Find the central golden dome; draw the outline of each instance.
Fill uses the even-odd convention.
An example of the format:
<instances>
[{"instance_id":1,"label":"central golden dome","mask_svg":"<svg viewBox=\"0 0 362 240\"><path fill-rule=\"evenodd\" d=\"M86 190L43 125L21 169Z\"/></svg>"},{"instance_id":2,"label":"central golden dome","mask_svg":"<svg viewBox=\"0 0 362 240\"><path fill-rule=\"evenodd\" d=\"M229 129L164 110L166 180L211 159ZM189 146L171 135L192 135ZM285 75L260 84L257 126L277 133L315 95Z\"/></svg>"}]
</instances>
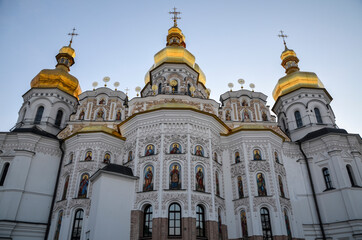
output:
<instances>
[{"instance_id":1,"label":"central golden dome","mask_svg":"<svg viewBox=\"0 0 362 240\"><path fill-rule=\"evenodd\" d=\"M146 74L145 79L145 85L150 81L150 76L149 72L163 63L185 63L196 71L199 75L199 80L204 86L206 83L206 79L205 75L198 65L195 62L195 56L186 49L185 37L182 32L178 27L174 26L168 30L167 41L166 47L155 54L154 59L154 64L151 68Z\"/></svg>"}]
</instances>

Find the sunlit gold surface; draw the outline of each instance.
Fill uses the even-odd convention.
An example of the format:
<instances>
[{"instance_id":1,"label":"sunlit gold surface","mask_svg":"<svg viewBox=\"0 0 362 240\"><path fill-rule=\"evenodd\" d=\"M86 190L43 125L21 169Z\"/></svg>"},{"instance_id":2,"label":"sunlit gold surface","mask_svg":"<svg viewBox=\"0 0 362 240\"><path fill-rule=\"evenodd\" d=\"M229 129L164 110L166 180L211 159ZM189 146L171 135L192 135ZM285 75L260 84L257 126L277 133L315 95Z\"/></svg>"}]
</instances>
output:
<instances>
[{"instance_id":1,"label":"sunlit gold surface","mask_svg":"<svg viewBox=\"0 0 362 240\"><path fill-rule=\"evenodd\" d=\"M31 88L57 88L77 98L80 93L81 95L81 89L78 81L75 77L68 73L67 69L63 66L59 66L55 69L45 69L41 71L35 76L31 82Z\"/></svg>"},{"instance_id":2,"label":"sunlit gold surface","mask_svg":"<svg viewBox=\"0 0 362 240\"><path fill-rule=\"evenodd\" d=\"M293 50L287 49L284 51L283 51L280 58L283 60L284 59L287 57L293 56L296 57L296 54Z\"/></svg>"},{"instance_id":3,"label":"sunlit gold surface","mask_svg":"<svg viewBox=\"0 0 362 240\"><path fill-rule=\"evenodd\" d=\"M173 27L168 30L168 35L174 34L178 34L182 36L182 41L186 42L185 41L185 38L181 30L182 29L180 29L177 27Z\"/></svg>"},{"instance_id":4,"label":"sunlit gold surface","mask_svg":"<svg viewBox=\"0 0 362 240\"><path fill-rule=\"evenodd\" d=\"M76 134L85 133L89 133L102 132L110 135L121 139L124 140L127 138L123 137L122 136L120 133L113 129L109 128L105 126L97 125L94 126L88 126L84 127L78 131L71 135L66 138L67 139L68 139L76 135Z\"/></svg>"},{"instance_id":5,"label":"sunlit gold surface","mask_svg":"<svg viewBox=\"0 0 362 240\"><path fill-rule=\"evenodd\" d=\"M73 57L74 59L75 57L75 50L72 48L68 46L66 46L62 47L59 51L59 53L65 53Z\"/></svg>"},{"instance_id":6,"label":"sunlit gold surface","mask_svg":"<svg viewBox=\"0 0 362 240\"><path fill-rule=\"evenodd\" d=\"M199 73L199 80L202 84L206 85L206 79L205 75L198 65L195 62L195 57L186 49L180 46L168 46L163 49L162 50L155 54L154 59L155 63L153 67L150 69L153 69L165 62L174 63L185 63ZM145 84L147 84L150 80L149 72L148 71L145 77Z\"/></svg>"},{"instance_id":7,"label":"sunlit gold surface","mask_svg":"<svg viewBox=\"0 0 362 240\"><path fill-rule=\"evenodd\" d=\"M297 71L280 78L276 86L273 91L273 96L274 100L276 100L281 96L303 87L310 88L324 88L324 86L315 73L309 72L303 72Z\"/></svg>"}]
</instances>

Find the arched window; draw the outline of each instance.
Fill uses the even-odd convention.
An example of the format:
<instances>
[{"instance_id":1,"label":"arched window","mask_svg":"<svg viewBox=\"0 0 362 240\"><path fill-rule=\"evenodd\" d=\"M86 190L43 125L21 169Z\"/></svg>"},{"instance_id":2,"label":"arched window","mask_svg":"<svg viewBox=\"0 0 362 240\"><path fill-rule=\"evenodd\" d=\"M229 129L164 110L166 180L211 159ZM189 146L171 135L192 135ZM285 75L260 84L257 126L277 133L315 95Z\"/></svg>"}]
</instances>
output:
<instances>
[{"instance_id":1,"label":"arched window","mask_svg":"<svg viewBox=\"0 0 362 240\"><path fill-rule=\"evenodd\" d=\"M44 110L44 107L42 106L40 106L37 110L34 122L34 124L40 124Z\"/></svg>"},{"instance_id":2,"label":"arched window","mask_svg":"<svg viewBox=\"0 0 362 240\"><path fill-rule=\"evenodd\" d=\"M261 208L260 211L261 218L261 222L263 234L263 239L266 240L271 240L273 239L271 225L269 212L267 208Z\"/></svg>"},{"instance_id":3,"label":"arched window","mask_svg":"<svg viewBox=\"0 0 362 240\"><path fill-rule=\"evenodd\" d=\"M281 197L285 197L284 189L282 179L280 175L278 175L278 179L279 185L280 195Z\"/></svg>"},{"instance_id":4,"label":"arched window","mask_svg":"<svg viewBox=\"0 0 362 240\"><path fill-rule=\"evenodd\" d=\"M220 196L220 189L219 180L219 176L217 172L215 172L215 179L216 191L216 195L219 196Z\"/></svg>"},{"instance_id":5,"label":"arched window","mask_svg":"<svg viewBox=\"0 0 362 240\"><path fill-rule=\"evenodd\" d=\"M56 229L54 236L54 240L58 240L59 238L60 231L62 220L63 214L63 210L60 210L58 214L58 219Z\"/></svg>"},{"instance_id":6,"label":"arched window","mask_svg":"<svg viewBox=\"0 0 362 240\"><path fill-rule=\"evenodd\" d=\"M205 212L203 206L199 205L197 205L196 210L196 231L197 237L205 237Z\"/></svg>"},{"instance_id":7,"label":"arched window","mask_svg":"<svg viewBox=\"0 0 362 240\"><path fill-rule=\"evenodd\" d=\"M168 217L168 235L171 236L181 236L181 209L180 205L176 203L172 203L169 208Z\"/></svg>"},{"instance_id":8,"label":"arched window","mask_svg":"<svg viewBox=\"0 0 362 240\"><path fill-rule=\"evenodd\" d=\"M78 209L75 213L73 224L72 234L71 236L71 240L80 240L81 236L82 229L82 225L84 212L82 209Z\"/></svg>"},{"instance_id":9,"label":"arched window","mask_svg":"<svg viewBox=\"0 0 362 240\"><path fill-rule=\"evenodd\" d=\"M350 181L352 187L357 186L354 176L353 171L351 165L347 164L349 165L346 165L346 167Z\"/></svg>"},{"instance_id":10,"label":"arched window","mask_svg":"<svg viewBox=\"0 0 362 240\"><path fill-rule=\"evenodd\" d=\"M191 86L189 83L187 89L187 93L190 97L192 95L191 90L190 91Z\"/></svg>"},{"instance_id":11,"label":"arched window","mask_svg":"<svg viewBox=\"0 0 362 240\"><path fill-rule=\"evenodd\" d=\"M3 167L3 168L0 181L0 186L3 186L6 178L6 174L7 175L10 164L11 163L6 162Z\"/></svg>"},{"instance_id":12,"label":"arched window","mask_svg":"<svg viewBox=\"0 0 362 240\"><path fill-rule=\"evenodd\" d=\"M323 168L322 170L324 179L325 181L326 189L333 189L332 183L329 172L328 168Z\"/></svg>"},{"instance_id":13,"label":"arched window","mask_svg":"<svg viewBox=\"0 0 362 240\"><path fill-rule=\"evenodd\" d=\"M149 205L145 208L144 212L144 216L143 231L143 236L146 237L152 237L152 224L153 214L153 210L151 205Z\"/></svg>"},{"instance_id":14,"label":"arched window","mask_svg":"<svg viewBox=\"0 0 362 240\"><path fill-rule=\"evenodd\" d=\"M262 173L258 173L256 176L258 191L258 196L267 196L266 184L265 182L264 175Z\"/></svg>"},{"instance_id":15,"label":"arched window","mask_svg":"<svg viewBox=\"0 0 362 240\"><path fill-rule=\"evenodd\" d=\"M153 166L151 165L147 165L144 170L144 178L143 191L152 191L153 189Z\"/></svg>"},{"instance_id":16,"label":"arched window","mask_svg":"<svg viewBox=\"0 0 362 240\"><path fill-rule=\"evenodd\" d=\"M320 112L318 108L314 108L315 115L317 120L317 123L322 124L323 124L323 122Z\"/></svg>"},{"instance_id":17,"label":"arched window","mask_svg":"<svg viewBox=\"0 0 362 240\"><path fill-rule=\"evenodd\" d=\"M246 213L245 210L241 210L241 222L242 232L242 236L245 240L248 236L247 221Z\"/></svg>"},{"instance_id":18,"label":"arched window","mask_svg":"<svg viewBox=\"0 0 362 240\"><path fill-rule=\"evenodd\" d=\"M55 124L55 126L60 127L62 120L63 115L63 111L62 110L58 110L56 117Z\"/></svg>"},{"instance_id":19,"label":"arched window","mask_svg":"<svg viewBox=\"0 0 362 240\"><path fill-rule=\"evenodd\" d=\"M284 215L286 227L287 234L288 236L288 240L292 240L292 235L290 225L288 214L287 209L284 209Z\"/></svg>"},{"instance_id":20,"label":"arched window","mask_svg":"<svg viewBox=\"0 0 362 240\"><path fill-rule=\"evenodd\" d=\"M65 180L64 184L62 197L61 200L65 200L67 195L67 192L69 184L69 175L68 175Z\"/></svg>"},{"instance_id":21,"label":"arched window","mask_svg":"<svg viewBox=\"0 0 362 240\"><path fill-rule=\"evenodd\" d=\"M303 124L301 116L299 111L297 111L294 113L297 126L297 128L299 128L303 126Z\"/></svg>"},{"instance_id":22,"label":"arched window","mask_svg":"<svg viewBox=\"0 0 362 240\"><path fill-rule=\"evenodd\" d=\"M158 94L161 94L162 92L162 85L163 84L159 83L158 88Z\"/></svg>"},{"instance_id":23,"label":"arched window","mask_svg":"<svg viewBox=\"0 0 362 240\"><path fill-rule=\"evenodd\" d=\"M83 174L82 174L79 186L78 194L78 198L87 198L87 194L89 182L89 174L85 173Z\"/></svg>"}]
</instances>

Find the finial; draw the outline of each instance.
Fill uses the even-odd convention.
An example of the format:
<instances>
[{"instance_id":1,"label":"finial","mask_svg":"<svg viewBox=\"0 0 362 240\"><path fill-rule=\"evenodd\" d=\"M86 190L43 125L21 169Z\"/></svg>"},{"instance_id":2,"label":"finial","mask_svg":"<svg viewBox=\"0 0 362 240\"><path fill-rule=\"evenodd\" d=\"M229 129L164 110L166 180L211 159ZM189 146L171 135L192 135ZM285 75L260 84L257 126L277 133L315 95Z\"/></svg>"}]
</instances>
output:
<instances>
[{"instance_id":1,"label":"finial","mask_svg":"<svg viewBox=\"0 0 362 240\"><path fill-rule=\"evenodd\" d=\"M182 13L181 12L177 12L176 9L176 7L174 7L173 10L174 10L173 12L169 12L169 14L173 14L174 16L170 18L173 19L174 23L174 27L177 27L177 19L181 19L181 17L176 16Z\"/></svg>"},{"instance_id":2,"label":"finial","mask_svg":"<svg viewBox=\"0 0 362 240\"><path fill-rule=\"evenodd\" d=\"M282 33L277 36L280 37L283 39L283 44L284 42L285 49L288 49L286 45L285 38L289 37L286 35L284 35L284 33L281 29L280 33Z\"/></svg>"},{"instance_id":3,"label":"finial","mask_svg":"<svg viewBox=\"0 0 362 240\"><path fill-rule=\"evenodd\" d=\"M75 33L75 29L76 30L74 27L72 33L68 33L68 35L72 36L71 37L69 45L70 48L72 43L73 37L73 36L77 36L79 34Z\"/></svg>"},{"instance_id":4,"label":"finial","mask_svg":"<svg viewBox=\"0 0 362 240\"><path fill-rule=\"evenodd\" d=\"M95 92L95 88L98 86L98 82L94 82L92 83L93 89Z\"/></svg>"},{"instance_id":5,"label":"finial","mask_svg":"<svg viewBox=\"0 0 362 240\"><path fill-rule=\"evenodd\" d=\"M243 84L245 84L245 80L243 79L238 79L238 83L241 84L241 89L243 89Z\"/></svg>"},{"instance_id":6,"label":"finial","mask_svg":"<svg viewBox=\"0 0 362 240\"><path fill-rule=\"evenodd\" d=\"M254 92L255 84L251 83L250 82L249 86L252 90L252 92Z\"/></svg>"},{"instance_id":7,"label":"finial","mask_svg":"<svg viewBox=\"0 0 362 240\"><path fill-rule=\"evenodd\" d=\"M230 92L232 92L232 87L233 89L234 85L233 83L228 83L228 87L230 88Z\"/></svg>"},{"instance_id":8,"label":"finial","mask_svg":"<svg viewBox=\"0 0 362 240\"><path fill-rule=\"evenodd\" d=\"M117 91L117 87L119 87L120 83L117 81L114 83L115 91Z\"/></svg>"},{"instance_id":9,"label":"finial","mask_svg":"<svg viewBox=\"0 0 362 240\"><path fill-rule=\"evenodd\" d=\"M111 81L110 80L110 77L106 76L103 78L103 80L104 84L105 82L104 87L107 87L107 82Z\"/></svg>"},{"instance_id":10,"label":"finial","mask_svg":"<svg viewBox=\"0 0 362 240\"><path fill-rule=\"evenodd\" d=\"M137 86L135 89L135 90L137 93L137 98L139 95L140 90L141 92L141 87Z\"/></svg>"},{"instance_id":11,"label":"finial","mask_svg":"<svg viewBox=\"0 0 362 240\"><path fill-rule=\"evenodd\" d=\"M128 91L131 89L127 88L125 89L126 93L127 97L128 95Z\"/></svg>"}]
</instances>

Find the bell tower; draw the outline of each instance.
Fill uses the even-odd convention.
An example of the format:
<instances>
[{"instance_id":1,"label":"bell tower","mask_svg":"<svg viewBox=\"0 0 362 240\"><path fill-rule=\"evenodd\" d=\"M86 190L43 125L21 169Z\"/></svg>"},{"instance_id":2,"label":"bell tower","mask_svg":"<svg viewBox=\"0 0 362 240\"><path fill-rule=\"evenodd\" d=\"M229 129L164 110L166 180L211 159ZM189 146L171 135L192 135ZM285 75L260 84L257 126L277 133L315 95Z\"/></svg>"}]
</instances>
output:
<instances>
[{"instance_id":1,"label":"bell tower","mask_svg":"<svg viewBox=\"0 0 362 240\"><path fill-rule=\"evenodd\" d=\"M61 129L65 127L70 115L75 111L78 101L78 96L81 92L80 86L77 78L69 74L70 68L74 63L75 54L75 50L71 47L73 36L77 36L73 28L73 32L68 34L72 36L69 45L61 48L56 56L57 63L55 69L43 69L31 80L31 89L23 95L23 104L19 111L18 121L12 131L42 131L53 135L57 135Z\"/></svg>"},{"instance_id":2,"label":"bell tower","mask_svg":"<svg viewBox=\"0 0 362 240\"><path fill-rule=\"evenodd\" d=\"M296 141L302 138L309 133L324 128L336 128L335 117L332 109L330 103L333 99L325 88L323 84L315 73L311 72L306 72L300 71L298 64L299 60L295 52L287 47L285 40L287 36L281 31L280 37L282 37L285 48L281 55L281 64L285 70L286 76L279 79L273 91L273 97L276 102L272 109L274 113L278 116L278 124L285 133L288 134L292 141Z\"/></svg>"}]
</instances>

